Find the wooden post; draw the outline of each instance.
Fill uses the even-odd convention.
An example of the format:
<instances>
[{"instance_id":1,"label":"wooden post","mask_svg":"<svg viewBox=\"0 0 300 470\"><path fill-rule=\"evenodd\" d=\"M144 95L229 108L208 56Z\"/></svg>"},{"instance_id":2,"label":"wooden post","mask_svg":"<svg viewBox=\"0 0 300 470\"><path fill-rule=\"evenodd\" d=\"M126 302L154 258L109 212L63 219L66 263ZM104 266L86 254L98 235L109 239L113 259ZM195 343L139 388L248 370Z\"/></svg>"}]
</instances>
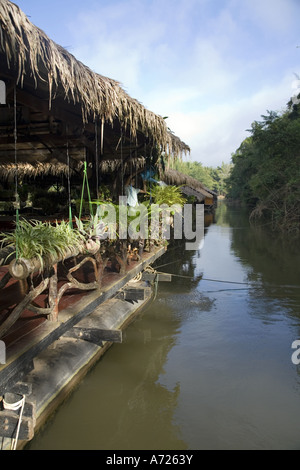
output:
<instances>
[{"instance_id":1,"label":"wooden post","mask_svg":"<svg viewBox=\"0 0 300 470\"><path fill-rule=\"evenodd\" d=\"M51 312L48 318L49 320L53 322L57 322L58 320L58 293L57 280L58 282L57 273L57 265L56 263L53 267L53 273L51 277L50 276L49 287L49 291L48 298L49 306L51 310Z\"/></svg>"},{"instance_id":2,"label":"wooden post","mask_svg":"<svg viewBox=\"0 0 300 470\"><path fill-rule=\"evenodd\" d=\"M140 239L139 242L139 255L141 258L144 250L145 242L143 239Z\"/></svg>"},{"instance_id":3,"label":"wooden post","mask_svg":"<svg viewBox=\"0 0 300 470\"><path fill-rule=\"evenodd\" d=\"M36 422L36 406L34 402L26 398L22 395L10 392L5 394L1 403L0 412L0 437L11 439L19 438L17 439L28 441L33 439L34 435L34 429ZM18 426L19 428L18 436L16 436Z\"/></svg>"}]
</instances>

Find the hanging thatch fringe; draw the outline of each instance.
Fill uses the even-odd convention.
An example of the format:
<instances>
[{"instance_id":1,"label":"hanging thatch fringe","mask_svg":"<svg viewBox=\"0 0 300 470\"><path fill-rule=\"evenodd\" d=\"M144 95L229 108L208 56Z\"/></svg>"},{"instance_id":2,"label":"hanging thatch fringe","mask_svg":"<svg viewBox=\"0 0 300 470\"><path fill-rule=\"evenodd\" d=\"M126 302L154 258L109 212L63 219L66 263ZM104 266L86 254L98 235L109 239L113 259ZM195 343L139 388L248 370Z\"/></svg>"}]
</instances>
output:
<instances>
[{"instance_id":1,"label":"hanging thatch fringe","mask_svg":"<svg viewBox=\"0 0 300 470\"><path fill-rule=\"evenodd\" d=\"M100 162L100 170L102 173L106 173L115 172L120 170L122 165L123 165L123 171L126 173L130 173L131 169L134 169L134 171L139 171L139 170L144 168L145 166L145 158L143 157L139 157L137 158L133 158L122 163L120 160L104 160Z\"/></svg>"},{"instance_id":2,"label":"hanging thatch fringe","mask_svg":"<svg viewBox=\"0 0 300 470\"><path fill-rule=\"evenodd\" d=\"M18 176L21 179L26 176L34 178L45 175L58 176L62 175L67 177L69 172L69 168L67 164L59 163L42 163L37 161L37 162L33 164L27 163L18 163L17 167L14 163L6 163L0 164L0 179L5 180L14 180L17 170ZM70 167L70 171L72 174L72 170Z\"/></svg>"},{"instance_id":3,"label":"hanging thatch fringe","mask_svg":"<svg viewBox=\"0 0 300 470\"><path fill-rule=\"evenodd\" d=\"M14 163L4 163L0 164L0 180L8 180L13 181L17 172L20 179L27 177L35 178L48 175L53 176L63 176L68 177L69 171L71 175L82 170L85 162L80 162L69 168L68 164L58 163L60 162L48 163L37 162L33 164L27 163L18 163L17 167ZM105 173L115 172L120 170L122 164L120 160L115 159L113 160L103 160L99 162L99 168L100 172ZM125 173L129 173L133 168L135 172L145 167L145 157L138 157L136 158L132 158L123 163L123 169Z\"/></svg>"},{"instance_id":4,"label":"hanging thatch fringe","mask_svg":"<svg viewBox=\"0 0 300 470\"><path fill-rule=\"evenodd\" d=\"M5 54L8 67L16 71L16 79L19 86L23 87L25 81L32 77L36 88L48 92L49 108L56 96L62 96L65 100L81 107L83 122L94 122L97 117L112 124L114 120L118 119L124 131L129 130L132 138L136 137L138 131L141 132L155 144L160 146L163 151L167 151L175 157L190 151L188 146L170 132L163 118L148 110L125 92L117 81L95 73L80 62L71 54L46 36L42 30L33 25L19 7L7 0L0 0L0 53Z\"/></svg>"}]
</instances>

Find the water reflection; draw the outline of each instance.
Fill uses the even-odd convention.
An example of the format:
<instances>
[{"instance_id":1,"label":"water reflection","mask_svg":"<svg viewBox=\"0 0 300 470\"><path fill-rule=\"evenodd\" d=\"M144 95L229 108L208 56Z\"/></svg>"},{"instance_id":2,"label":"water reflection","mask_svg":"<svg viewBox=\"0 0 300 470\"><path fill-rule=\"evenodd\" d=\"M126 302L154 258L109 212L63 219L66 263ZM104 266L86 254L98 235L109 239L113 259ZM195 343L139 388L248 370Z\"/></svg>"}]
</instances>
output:
<instances>
[{"instance_id":1,"label":"water reflection","mask_svg":"<svg viewBox=\"0 0 300 470\"><path fill-rule=\"evenodd\" d=\"M251 298L251 310L254 314L258 315L265 321L281 321L285 315L293 317L298 321L300 317L299 307L300 295L300 240L279 235L271 232L264 227L254 227L246 224L247 213L242 210L234 212L224 206L222 217L230 220L230 224L234 225L234 213L237 217L240 211L242 220L246 222L243 230L232 230L231 248L236 256L247 269L247 280L249 284L249 294Z\"/></svg>"},{"instance_id":2,"label":"water reflection","mask_svg":"<svg viewBox=\"0 0 300 470\"><path fill-rule=\"evenodd\" d=\"M174 416L191 448L212 449L298 449L300 445L297 436L300 430L299 398L300 388L298 373L300 369L291 363L291 345L293 340L299 338L299 314L300 310L298 245L292 246L285 241L281 241L267 233L249 226L247 214L238 207L220 205L216 214L216 224L209 227L206 233L204 248L200 255L196 252L191 259L191 275L203 271L203 276L196 285L189 281L173 282L172 300L167 300L171 290L168 286L160 286L160 298L171 304L174 314L182 319L180 343L170 350L166 367L168 373L160 378L163 384L172 386L180 374L181 387L180 402ZM197 308L192 309L191 302L192 298L201 300ZM180 289L180 296L173 293Z\"/></svg>"}]
</instances>

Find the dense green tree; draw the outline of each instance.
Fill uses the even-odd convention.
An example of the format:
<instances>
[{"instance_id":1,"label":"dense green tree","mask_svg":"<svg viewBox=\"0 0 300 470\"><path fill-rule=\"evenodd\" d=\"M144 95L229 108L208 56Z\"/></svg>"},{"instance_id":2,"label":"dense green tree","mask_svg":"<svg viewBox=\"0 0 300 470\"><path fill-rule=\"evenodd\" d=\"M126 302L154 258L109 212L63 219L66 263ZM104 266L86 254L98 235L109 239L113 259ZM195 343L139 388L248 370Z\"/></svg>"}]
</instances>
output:
<instances>
[{"instance_id":1,"label":"dense green tree","mask_svg":"<svg viewBox=\"0 0 300 470\"><path fill-rule=\"evenodd\" d=\"M212 189L214 185L214 181L207 167L204 167L201 162L195 161L192 162L188 161L186 162L178 160L174 164L173 168L182 173L192 177L200 181L203 185Z\"/></svg>"},{"instance_id":2,"label":"dense green tree","mask_svg":"<svg viewBox=\"0 0 300 470\"><path fill-rule=\"evenodd\" d=\"M267 115L262 116L262 121L253 121L250 131L251 136L243 141L240 147L232 156L233 167L230 176L227 181L228 196L235 199L239 199L249 205L255 206L251 214L252 218L265 216L270 218L274 228L284 230L300 230L300 117L297 103L290 102L286 111L280 114L269 110Z\"/></svg>"},{"instance_id":3,"label":"dense green tree","mask_svg":"<svg viewBox=\"0 0 300 470\"><path fill-rule=\"evenodd\" d=\"M192 177L196 179L202 183L206 187L216 192L221 195L226 195L227 188L226 181L229 175L232 164L225 164L223 161L222 165L216 168L212 167L203 166L201 162L196 161L192 162L176 161L173 165L173 169Z\"/></svg>"},{"instance_id":4,"label":"dense green tree","mask_svg":"<svg viewBox=\"0 0 300 470\"><path fill-rule=\"evenodd\" d=\"M251 188L250 183L251 178L255 172L254 159L253 154L255 150L252 137L247 137L242 143L236 152L232 156L232 166L230 174L226 181L227 193L228 198L237 199L242 201L249 205L255 204L257 200Z\"/></svg>"},{"instance_id":5,"label":"dense green tree","mask_svg":"<svg viewBox=\"0 0 300 470\"><path fill-rule=\"evenodd\" d=\"M226 182L230 175L232 164L227 164L223 162L222 161L222 165L217 167L216 169L211 169L213 177L215 181L215 188L219 195L225 196L227 193L227 187Z\"/></svg>"}]
</instances>

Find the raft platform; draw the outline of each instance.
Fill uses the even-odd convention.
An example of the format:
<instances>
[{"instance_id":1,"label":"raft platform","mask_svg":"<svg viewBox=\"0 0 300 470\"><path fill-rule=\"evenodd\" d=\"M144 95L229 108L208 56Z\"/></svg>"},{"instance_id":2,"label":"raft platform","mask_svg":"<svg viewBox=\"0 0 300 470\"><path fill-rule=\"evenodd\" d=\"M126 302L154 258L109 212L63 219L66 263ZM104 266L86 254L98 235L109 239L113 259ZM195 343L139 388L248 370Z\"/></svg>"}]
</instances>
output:
<instances>
[{"instance_id":1,"label":"raft platform","mask_svg":"<svg viewBox=\"0 0 300 470\"><path fill-rule=\"evenodd\" d=\"M152 297L152 290L150 281L155 279L151 265L166 252L165 247L159 247L149 253L144 252L140 261L130 263L125 274L109 273L99 289L86 293L81 292L73 295L66 296L57 322L50 322L46 320L31 320L25 317L19 320L25 324L16 333L6 337L6 363L0 366L0 413L0 444L2 439L2 450L10 450L13 439L17 439L17 449L23 449L38 430L85 375L113 343L121 343L124 330ZM14 397L14 403L22 398L24 402L21 408L17 410L5 408L5 397Z\"/></svg>"}]
</instances>

